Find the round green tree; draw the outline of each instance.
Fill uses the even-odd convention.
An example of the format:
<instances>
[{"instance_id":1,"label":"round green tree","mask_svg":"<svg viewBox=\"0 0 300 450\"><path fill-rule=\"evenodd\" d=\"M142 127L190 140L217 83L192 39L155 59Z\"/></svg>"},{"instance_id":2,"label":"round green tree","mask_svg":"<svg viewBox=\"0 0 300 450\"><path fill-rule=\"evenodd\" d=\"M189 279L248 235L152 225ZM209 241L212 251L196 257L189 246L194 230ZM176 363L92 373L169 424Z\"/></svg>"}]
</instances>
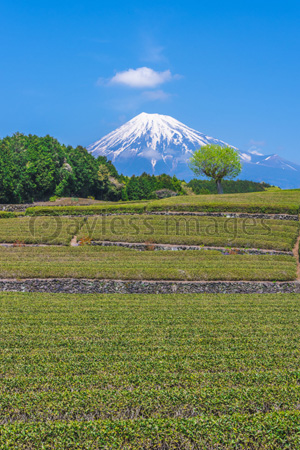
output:
<instances>
[{"instance_id":1,"label":"round green tree","mask_svg":"<svg viewBox=\"0 0 300 450\"><path fill-rule=\"evenodd\" d=\"M236 177L241 171L242 167L239 155L237 151L230 147L222 147L218 145L206 145L195 151L193 155L190 159L189 166L196 176L205 176L211 178L216 182L218 195L223 193L222 185L222 181L224 178L231 179Z\"/></svg>"}]
</instances>

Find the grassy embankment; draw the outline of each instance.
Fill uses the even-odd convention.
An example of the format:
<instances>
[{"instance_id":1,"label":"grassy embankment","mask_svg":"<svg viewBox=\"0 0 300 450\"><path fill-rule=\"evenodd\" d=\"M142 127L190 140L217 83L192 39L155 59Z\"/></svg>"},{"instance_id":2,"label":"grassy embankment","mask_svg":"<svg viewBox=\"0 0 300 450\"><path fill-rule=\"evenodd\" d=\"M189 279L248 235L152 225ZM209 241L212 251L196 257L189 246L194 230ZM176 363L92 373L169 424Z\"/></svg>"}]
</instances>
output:
<instances>
[{"instance_id":1,"label":"grassy embankment","mask_svg":"<svg viewBox=\"0 0 300 450\"><path fill-rule=\"evenodd\" d=\"M299 214L300 200L300 190L279 190L277 191L269 191L240 194L207 195L179 196L165 199L145 202L112 203L110 202L98 205L82 206L63 206L35 207L27 209L27 214L32 215L51 215L55 214L68 215L81 215L121 212L128 212L139 213L147 211L172 211L203 212L226 212L284 214L290 214L295 215Z\"/></svg>"}]
</instances>

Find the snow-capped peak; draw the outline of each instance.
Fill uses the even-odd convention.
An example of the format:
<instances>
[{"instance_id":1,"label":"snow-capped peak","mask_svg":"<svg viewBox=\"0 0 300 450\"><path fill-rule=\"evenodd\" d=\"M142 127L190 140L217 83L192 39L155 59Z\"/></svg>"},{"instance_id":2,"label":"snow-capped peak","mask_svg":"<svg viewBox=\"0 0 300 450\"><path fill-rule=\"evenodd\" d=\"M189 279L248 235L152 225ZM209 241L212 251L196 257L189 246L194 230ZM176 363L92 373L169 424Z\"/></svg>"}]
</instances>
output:
<instances>
[{"instance_id":1,"label":"snow-capped peak","mask_svg":"<svg viewBox=\"0 0 300 450\"><path fill-rule=\"evenodd\" d=\"M263 154L257 150L248 150L248 154L249 153L253 155L259 156L263 156Z\"/></svg>"},{"instance_id":2,"label":"snow-capped peak","mask_svg":"<svg viewBox=\"0 0 300 450\"><path fill-rule=\"evenodd\" d=\"M88 147L88 149L94 156L105 155L115 161L121 154L122 157L141 156L152 161L153 168L157 161L163 159L164 156L172 159L187 154L189 158L195 150L206 144L218 144L226 147L228 144L222 141L215 139L188 127L170 116L157 114L148 114L143 112L98 141Z\"/></svg>"}]
</instances>

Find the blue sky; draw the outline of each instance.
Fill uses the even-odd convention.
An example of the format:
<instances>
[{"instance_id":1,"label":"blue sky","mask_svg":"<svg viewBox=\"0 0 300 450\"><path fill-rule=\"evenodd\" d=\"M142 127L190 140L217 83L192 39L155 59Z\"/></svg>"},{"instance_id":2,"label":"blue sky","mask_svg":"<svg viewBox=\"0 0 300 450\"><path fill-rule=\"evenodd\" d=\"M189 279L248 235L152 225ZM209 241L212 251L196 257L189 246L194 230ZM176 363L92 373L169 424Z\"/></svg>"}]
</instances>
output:
<instances>
[{"instance_id":1,"label":"blue sky","mask_svg":"<svg viewBox=\"0 0 300 450\"><path fill-rule=\"evenodd\" d=\"M0 8L0 137L7 136L17 131L41 135L50 134L67 144L86 146L141 112L168 114L201 132L226 141L244 150L256 147L266 154L275 153L300 164L300 1L212 1L106 1L13 1L2 0Z\"/></svg>"}]
</instances>

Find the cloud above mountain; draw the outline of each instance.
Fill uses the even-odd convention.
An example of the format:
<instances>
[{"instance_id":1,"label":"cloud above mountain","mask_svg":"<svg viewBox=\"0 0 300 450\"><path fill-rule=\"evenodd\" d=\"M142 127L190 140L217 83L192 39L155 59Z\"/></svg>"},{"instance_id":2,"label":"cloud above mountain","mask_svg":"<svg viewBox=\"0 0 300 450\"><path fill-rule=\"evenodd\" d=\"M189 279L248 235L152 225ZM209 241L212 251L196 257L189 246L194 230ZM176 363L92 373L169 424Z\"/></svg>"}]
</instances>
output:
<instances>
[{"instance_id":1,"label":"cloud above mountain","mask_svg":"<svg viewBox=\"0 0 300 450\"><path fill-rule=\"evenodd\" d=\"M171 74L170 70L159 72L147 67L142 67L135 69L130 69L121 72L117 72L114 77L113 76L108 84L115 85L122 85L127 86L133 88L155 88L160 85L170 81L178 76Z\"/></svg>"}]
</instances>

